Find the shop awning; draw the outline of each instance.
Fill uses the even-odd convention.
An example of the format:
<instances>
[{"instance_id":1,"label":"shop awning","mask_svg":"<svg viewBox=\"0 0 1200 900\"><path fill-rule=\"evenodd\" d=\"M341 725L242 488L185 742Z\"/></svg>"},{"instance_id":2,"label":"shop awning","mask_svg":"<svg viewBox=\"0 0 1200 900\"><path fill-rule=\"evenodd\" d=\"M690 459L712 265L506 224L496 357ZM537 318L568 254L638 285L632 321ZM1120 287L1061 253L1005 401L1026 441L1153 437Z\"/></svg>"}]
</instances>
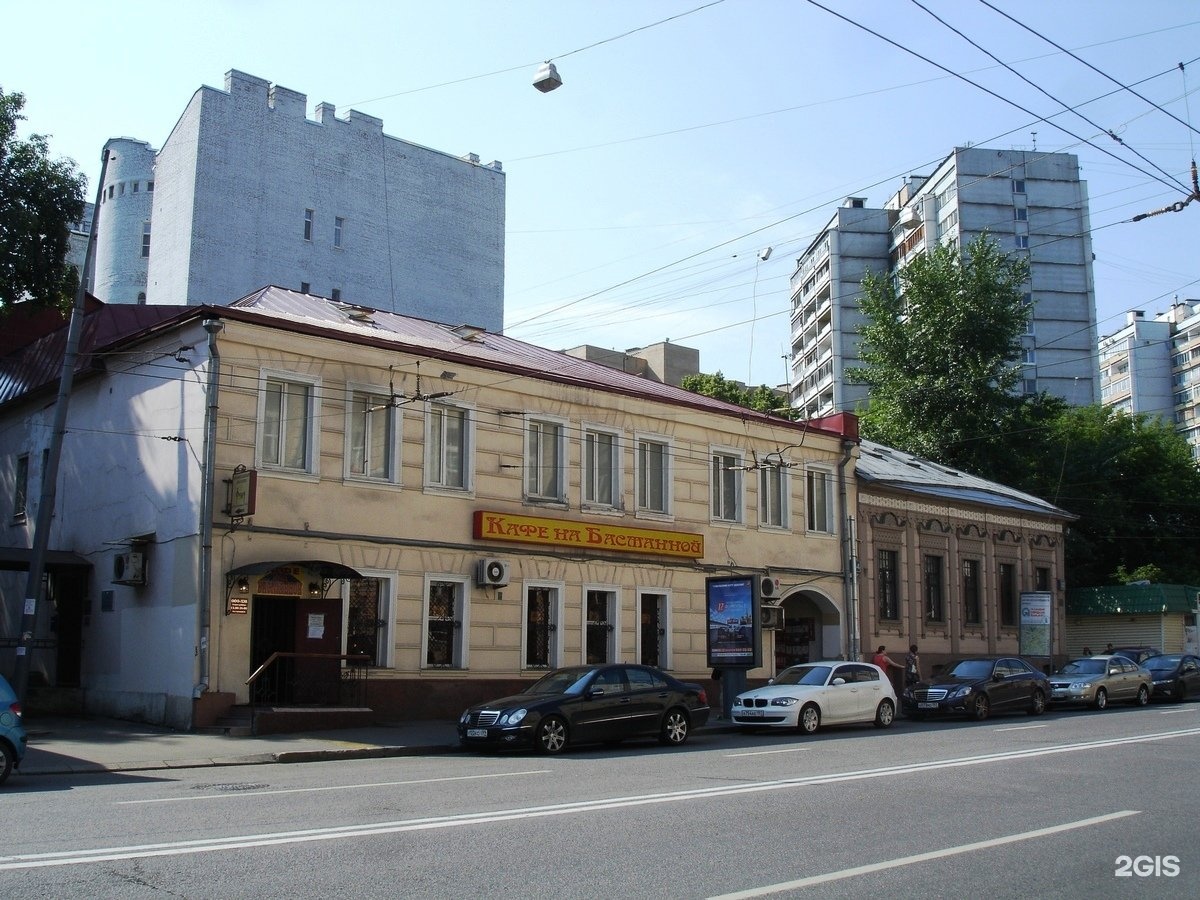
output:
<instances>
[{"instance_id":1,"label":"shop awning","mask_svg":"<svg viewBox=\"0 0 1200 900\"><path fill-rule=\"evenodd\" d=\"M28 548L6 547L0 547L0 570L7 571L29 571L33 551ZM74 568L89 568L91 563L77 554L70 551L62 551L48 550L45 556L45 570L51 571Z\"/></svg>"},{"instance_id":2,"label":"shop awning","mask_svg":"<svg viewBox=\"0 0 1200 900\"><path fill-rule=\"evenodd\" d=\"M301 567L313 572L323 579L335 580L344 579L358 579L364 576L349 566L334 562L322 560L273 560L245 564L229 571L226 576L231 579L246 576L256 576L265 574L281 567Z\"/></svg>"}]
</instances>

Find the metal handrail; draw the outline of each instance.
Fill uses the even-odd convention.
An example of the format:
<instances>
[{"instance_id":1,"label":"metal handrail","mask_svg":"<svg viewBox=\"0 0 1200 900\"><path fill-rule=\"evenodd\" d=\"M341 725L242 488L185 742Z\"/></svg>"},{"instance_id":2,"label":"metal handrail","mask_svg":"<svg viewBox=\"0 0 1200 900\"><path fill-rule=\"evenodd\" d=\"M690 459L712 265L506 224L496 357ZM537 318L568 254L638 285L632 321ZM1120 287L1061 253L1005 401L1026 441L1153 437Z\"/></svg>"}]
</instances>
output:
<instances>
[{"instance_id":1,"label":"metal handrail","mask_svg":"<svg viewBox=\"0 0 1200 900\"><path fill-rule=\"evenodd\" d=\"M274 651L250 676L245 683L249 689L250 723L251 733L256 733L257 708L259 703L255 695L255 683L279 661L285 659L334 660L344 662L369 663L371 657L365 654L343 654L309 653ZM369 669L365 665L359 668L340 667L337 681L340 706L342 678L344 672L356 672L355 679L363 681L362 697L365 701L365 683Z\"/></svg>"}]
</instances>

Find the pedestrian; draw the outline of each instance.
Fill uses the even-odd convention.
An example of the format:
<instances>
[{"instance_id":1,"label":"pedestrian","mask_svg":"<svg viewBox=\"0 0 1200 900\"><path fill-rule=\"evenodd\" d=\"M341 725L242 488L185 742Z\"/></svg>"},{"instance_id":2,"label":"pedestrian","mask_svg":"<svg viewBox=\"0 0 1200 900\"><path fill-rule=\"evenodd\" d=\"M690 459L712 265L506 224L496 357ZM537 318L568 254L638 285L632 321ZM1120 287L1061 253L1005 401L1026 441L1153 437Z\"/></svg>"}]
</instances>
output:
<instances>
[{"instance_id":1,"label":"pedestrian","mask_svg":"<svg viewBox=\"0 0 1200 900\"><path fill-rule=\"evenodd\" d=\"M917 645L912 643L906 656L905 667L905 687L909 687L922 680L921 665Z\"/></svg>"},{"instance_id":2,"label":"pedestrian","mask_svg":"<svg viewBox=\"0 0 1200 900\"><path fill-rule=\"evenodd\" d=\"M1093 655L1090 647L1084 646L1081 654L1085 657L1089 657Z\"/></svg>"},{"instance_id":3,"label":"pedestrian","mask_svg":"<svg viewBox=\"0 0 1200 900\"><path fill-rule=\"evenodd\" d=\"M890 681L891 680L890 669L902 669L903 667L888 656L885 645L879 645L877 650L872 659L873 664L881 668Z\"/></svg>"},{"instance_id":4,"label":"pedestrian","mask_svg":"<svg viewBox=\"0 0 1200 900\"><path fill-rule=\"evenodd\" d=\"M1105 649L1104 654L1110 655L1114 653L1114 648L1112 642L1108 642Z\"/></svg>"},{"instance_id":5,"label":"pedestrian","mask_svg":"<svg viewBox=\"0 0 1200 900\"><path fill-rule=\"evenodd\" d=\"M717 710L717 719L724 719L724 708L722 702L722 672L720 668L713 668L711 675L711 679L715 682L713 707Z\"/></svg>"}]
</instances>

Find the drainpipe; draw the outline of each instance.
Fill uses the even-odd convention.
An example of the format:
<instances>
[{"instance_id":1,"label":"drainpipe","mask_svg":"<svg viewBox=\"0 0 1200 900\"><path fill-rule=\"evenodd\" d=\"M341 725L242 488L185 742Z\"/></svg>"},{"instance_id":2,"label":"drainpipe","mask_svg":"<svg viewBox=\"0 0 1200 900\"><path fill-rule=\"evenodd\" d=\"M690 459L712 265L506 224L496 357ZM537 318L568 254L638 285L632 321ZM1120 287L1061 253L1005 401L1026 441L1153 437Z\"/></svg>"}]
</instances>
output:
<instances>
[{"instance_id":1,"label":"drainpipe","mask_svg":"<svg viewBox=\"0 0 1200 900\"><path fill-rule=\"evenodd\" d=\"M192 696L199 699L210 687L209 660L209 641L211 629L213 513L214 506L217 421L220 363L217 336L223 329L223 323L216 319L205 319L202 326L208 334L209 361L205 421L205 438L200 523L200 549L198 595L198 623L199 629L198 663L199 677Z\"/></svg>"},{"instance_id":2,"label":"drainpipe","mask_svg":"<svg viewBox=\"0 0 1200 900\"><path fill-rule=\"evenodd\" d=\"M856 518L853 510L849 510L846 467L851 460L855 443L848 441L842 441L843 455L838 465L838 491L841 516L845 526L843 530L843 573L847 636L846 644L847 660L858 660L860 656L860 646L857 616L858 607L857 584L858 561L857 554Z\"/></svg>"}]
</instances>

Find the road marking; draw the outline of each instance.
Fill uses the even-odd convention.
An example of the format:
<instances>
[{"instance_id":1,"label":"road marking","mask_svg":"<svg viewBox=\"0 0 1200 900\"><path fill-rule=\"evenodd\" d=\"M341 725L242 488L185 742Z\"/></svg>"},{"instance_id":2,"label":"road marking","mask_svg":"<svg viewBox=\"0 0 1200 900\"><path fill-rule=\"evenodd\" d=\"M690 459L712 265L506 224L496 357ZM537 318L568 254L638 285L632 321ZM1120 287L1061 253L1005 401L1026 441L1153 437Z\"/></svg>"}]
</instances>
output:
<instances>
[{"instance_id":1,"label":"road marking","mask_svg":"<svg viewBox=\"0 0 1200 900\"><path fill-rule=\"evenodd\" d=\"M762 887L715 896L709 900L742 900L836 881L871 873L958 855L1106 823L1139 814L1140 811L1126 810L1001 837L851 868Z\"/></svg>"},{"instance_id":2,"label":"road marking","mask_svg":"<svg viewBox=\"0 0 1200 900\"><path fill-rule=\"evenodd\" d=\"M762 755L799 752L804 752L810 748L802 747L792 748L758 751L749 751L741 753L736 753L724 754L726 758L733 758Z\"/></svg>"},{"instance_id":3,"label":"road marking","mask_svg":"<svg viewBox=\"0 0 1200 900\"><path fill-rule=\"evenodd\" d=\"M1065 753L1096 750L1200 735L1200 727L1164 732L938 760L853 771L758 782L529 807L386 822L141 845L0 856L0 871L157 857L250 848L498 823L694 800L709 799L926 772Z\"/></svg>"},{"instance_id":4,"label":"road marking","mask_svg":"<svg viewBox=\"0 0 1200 900\"><path fill-rule=\"evenodd\" d=\"M484 774L374 783L337 785L305 788L250 791L241 791L228 793L122 801L118 801L115 805L131 805L178 802L193 802L224 799L330 791L417 785L480 779L491 779L546 774L550 774L553 770L535 770L522 772Z\"/></svg>"},{"instance_id":5,"label":"road marking","mask_svg":"<svg viewBox=\"0 0 1200 900\"><path fill-rule=\"evenodd\" d=\"M1163 715L1167 715L1181 713L1186 713L1195 712L1198 707L1176 707L1178 708L1167 709L1158 711Z\"/></svg>"},{"instance_id":6,"label":"road marking","mask_svg":"<svg viewBox=\"0 0 1200 900\"><path fill-rule=\"evenodd\" d=\"M1045 724L1038 724L1036 725L1032 725L998 728L992 729L996 732L1002 732L1035 729L1049 727Z\"/></svg>"}]
</instances>

